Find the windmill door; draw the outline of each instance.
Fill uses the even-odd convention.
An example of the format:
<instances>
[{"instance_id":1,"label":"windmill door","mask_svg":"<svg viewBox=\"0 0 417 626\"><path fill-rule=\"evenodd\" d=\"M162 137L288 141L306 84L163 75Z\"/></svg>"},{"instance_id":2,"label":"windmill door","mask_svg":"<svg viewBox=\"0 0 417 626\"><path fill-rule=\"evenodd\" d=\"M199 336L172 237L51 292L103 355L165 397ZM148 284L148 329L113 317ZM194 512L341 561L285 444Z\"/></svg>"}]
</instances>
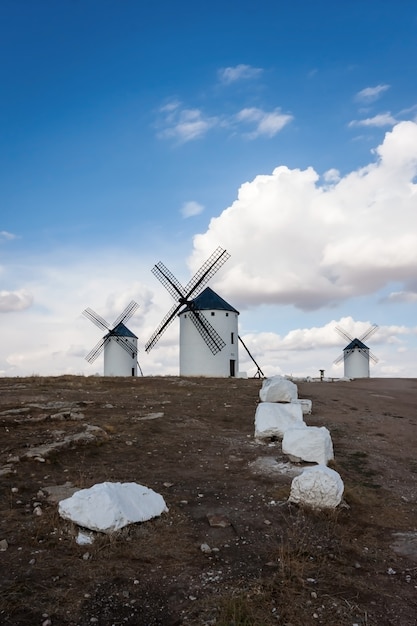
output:
<instances>
[{"instance_id":1,"label":"windmill door","mask_svg":"<svg viewBox=\"0 0 417 626\"><path fill-rule=\"evenodd\" d=\"M230 362L230 375L231 377L235 377L235 363L237 362L233 359L231 359Z\"/></svg>"}]
</instances>

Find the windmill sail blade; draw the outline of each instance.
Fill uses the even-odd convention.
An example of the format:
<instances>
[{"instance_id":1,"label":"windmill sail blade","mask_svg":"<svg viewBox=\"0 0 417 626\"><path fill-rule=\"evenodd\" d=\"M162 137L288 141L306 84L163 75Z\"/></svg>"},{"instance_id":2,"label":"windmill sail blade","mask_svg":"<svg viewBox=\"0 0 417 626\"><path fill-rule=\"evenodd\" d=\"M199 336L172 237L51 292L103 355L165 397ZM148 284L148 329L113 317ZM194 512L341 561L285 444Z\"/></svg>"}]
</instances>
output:
<instances>
[{"instance_id":1,"label":"windmill sail blade","mask_svg":"<svg viewBox=\"0 0 417 626\"><path fill-rule=\"evenodd\" d=\"M335 331L346 340L350 342L354 339L349 333L339 326L335 326Z\"/></svg>"},{"instance_id":2,"label":"windmill sail blade","mask_svg":"<svg viewBox=\"0 0 417 626\"><path fill-rule=\"evenodd\" d=\"M225 250L220 247L218 247L212 255L211 255L185 287L185 299L188 300L191 296L195 297L202 291L204 287L211 278L230 257L230 254Z\"/></svg>"},{"instance_id":3,"label":"windmill sail blade","mask_svg":"<svg viewBox=\"0 0 417 626\"><path fill-rule=\"evenodd\" d=\"M184 288L181 284L162 262L158 262L151 271L167 290L176 301L184 298L185 294Z\"/></svg>"},{"instance_id":4,"label":"windmill sail blade","mask_svg":"<svg viewBox=\"0 0 417 626\"><path fill-rule=\"evenodd\" d=\"M126 337L122 337L112 334L114 335L110 335L109 339L110 339L117 342L120 346L124 348L132 358L136 357L137 353L137 348L133 345L129 341Z\"/></svg>"},{"instance_id":5,"label":"windmill sail blade","mask_svg":"<svg viewBox=\"0 0 417 626\"><path fill-rule=\"evenodd\" d=\"M173 305L173 306L163 319L151 337L145 345L145 351L148 353L157 342L165 331L175 318L177 313L183 305L182 303Z\"/></svg>"},{"instance_id":6,"label":"windmill sail blade","mask_svg":"<svg viewBox=\"0 0 417 626\"><path fill-rule=\"evenodd\" d=\"M106 337L99 340L99 341L90 352L86 355L85 359L90 363L91 363L97 359L98 357L102 352L105 346L105 345L109 340L109 336L106 336Z\"/></svg>"},{"instance_id":7,"label":"windmill sail blade","mask_svg":"<svg viewBox=\"0 0 417 626\"><path fill-rule=\"evenodd\" d=\"M378 357L376 357L370 350L369 352L369 357L375 365L379 360Z\"/></svg>"},{"instance_id":8,"label":"windmill sail blade","mask_svg":"<svg viewBox=\"0 0 417 626\"><path fill-rule=\"evenodd\" d=\"M110 330L110 325L100 316L96 313L90 308L86 308L82 313L83 315L91 321L102 330Z\"/></svg>"},{"instance_id":9,"label":"windmill sail blade","mask_svg":"<svg viewBox=\"0 0 417 626\"><path fill-rule=\"evenodd\" d=\"M121 314L118 317L113 324L113 328L115 328L118 324L126 322L126 321L132 317L135 312L139 307L139 306L135 301L131 301Z\"/></svg>"},{"instance_id":10,"label":"windmill sail blade","mask_svg":"<svg viewBox=\"0 0 417 626\"><path fill-rule=\"evenodd\" d=\"M373 324L364 334L359 337L359 341L363 341L370 338L377 330L379 326L377 324Z\"/></svg>"},{"instance_id":11,"label":"windmill sail blade","mask_svg":"<svg viewBox=\"0 0 417 626\"><path fill-rule=\"evenodd\" d=\"M218 354L226 344L217 332L204 316L199 312L191 309L190 314L190 318L198 331L213 354Z\"/></svg>"},{"instance_id":12,"label":"windmill sail blade","mask_svg":"<svg viewBox=\"0 0 417 626\"><path fill-rule=\"evenodd\" d=\"M333 364L337 365L338 364L342 362L344 358L344 353L342 353L338 358L333 361Z\"/></svg>"}]
</instances>

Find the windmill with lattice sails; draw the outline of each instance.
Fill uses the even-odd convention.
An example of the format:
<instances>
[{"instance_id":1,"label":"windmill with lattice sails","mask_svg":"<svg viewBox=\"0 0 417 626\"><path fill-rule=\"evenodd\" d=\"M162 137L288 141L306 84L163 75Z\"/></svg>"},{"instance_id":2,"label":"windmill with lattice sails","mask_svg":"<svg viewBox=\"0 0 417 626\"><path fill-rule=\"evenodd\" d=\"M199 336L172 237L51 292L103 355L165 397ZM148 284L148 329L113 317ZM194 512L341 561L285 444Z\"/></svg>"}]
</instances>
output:
<instances>
[{"instance_id":1,"label":"windmill with lattice sails","mask_svg":"<svg viewBox=\"0 0 417 626\"><path fill-rule=\"evenodd\" d=\"M152 272L174 299L175 303L165 316L145 346L147 353L152 349L177 316L180 320L180 376L236 377L239 371L238 348L238 340L243 345L258 368L259 375L263 375L259 367L238 335L238 311L210 288L205 285L231 256L219 246L184 287L161 261L155 265Z\"/></svg>"},{"instance_id":2,"label":"windmill with lattice sails","mask_svg":"<svg viewBox=\"0 0 417 626\"><path fill-rule=\"evenodd\" d=\"M111 325L104 319L90 308L84 310L83 315L103 331L107 331L106 333L85 357L88 362L92 363L104 352L104 376L137 376L138 366L142 375L142 371L138 362L138 348L137 344L138 338L133 332L129 330L125 324L133 315L139 306L136 302L131 301L124 310Z\"/></svg>"},{"instance_id":3,"label":"windmill with lattice sails","mask_svg":"<svg viewBox=\"0 0 417 626\"><path fill-rule=\"evenodd\" d=\"M338 364L343 361L344 365L344 378L363 378L370 377L370 361L377 363L378 359L370 350L364 341L370 338L378 329L378 325L373 324L358 338L353 337L345 330L339 326L335 326L335 331L344 339L349 342L343 350L342 354L333 363Z\"/></svg>"}]
</instances>

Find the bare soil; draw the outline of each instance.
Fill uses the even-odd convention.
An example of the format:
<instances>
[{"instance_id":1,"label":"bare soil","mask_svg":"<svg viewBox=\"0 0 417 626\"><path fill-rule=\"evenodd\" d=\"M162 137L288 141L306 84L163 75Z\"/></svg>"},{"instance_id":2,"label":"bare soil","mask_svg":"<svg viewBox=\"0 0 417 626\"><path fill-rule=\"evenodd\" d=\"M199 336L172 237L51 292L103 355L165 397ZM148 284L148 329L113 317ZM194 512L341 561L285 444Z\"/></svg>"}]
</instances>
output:
<instances>
[{"instance_id":1,"label":"bare soil","mask_svg":"<svg viewBox=\"0 0 417 626\"><path fill-rule=\"evenodd\" d=\"M312 399L313 413L304 417L308 425L326 426L331 432L335 455L333 466L345 482L344 500L336 511L318 513L288 504L292 474L278 469L287 459L282 455L280 442L259 443L254 440L254 417L262 381L254 379L109 378L105 377L0 378L0 582L0 624L17 626L158 625L266 626L273 624L292 626L324 625L411 626L417 624L417 381L413 379L360 379L349 382L298 382L299 397ZM162 494L170 511L146 523L131 525L112 535L97 534L93 545L77 545L77 527L59 516L57 502L75 490L105 481L140 483Z\"/></svg>"}]
</instances>

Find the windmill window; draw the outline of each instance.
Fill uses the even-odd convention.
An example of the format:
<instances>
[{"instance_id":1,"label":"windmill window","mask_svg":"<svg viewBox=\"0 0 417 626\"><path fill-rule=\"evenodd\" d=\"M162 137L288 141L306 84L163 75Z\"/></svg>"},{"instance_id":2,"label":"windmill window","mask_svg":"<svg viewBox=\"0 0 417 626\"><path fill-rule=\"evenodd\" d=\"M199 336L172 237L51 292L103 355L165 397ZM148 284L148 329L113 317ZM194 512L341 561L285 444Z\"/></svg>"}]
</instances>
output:
<instances>
[{"instance_id":1,"label":"windmill window","mask_svg":"<svg viewBox=\"0 0 417 626\"><path fill-rule=\"evenodd\" d=\"M227 313L229 312L226 312L226 316L227 318L229 314Z\"/></svg>"},{"instance_id":2,"label":"windmill window","mask_svg":"<svg viewBox=\"0 0 417 626\"><path fill-rule=\"evenodd\" d=\"M234 334L235 333L231 332L231 344L234 344Z\"/></svg>"},{"instance_id":3,"label":"windmill window","mask_svg":"<svg viewBox=\"0 0 417 626\"><path fill-rule=\"evenodd\" d=\"M211 314L211 316L215 316L215 312L212 311Z\"/></svg>"}]
</instances>

